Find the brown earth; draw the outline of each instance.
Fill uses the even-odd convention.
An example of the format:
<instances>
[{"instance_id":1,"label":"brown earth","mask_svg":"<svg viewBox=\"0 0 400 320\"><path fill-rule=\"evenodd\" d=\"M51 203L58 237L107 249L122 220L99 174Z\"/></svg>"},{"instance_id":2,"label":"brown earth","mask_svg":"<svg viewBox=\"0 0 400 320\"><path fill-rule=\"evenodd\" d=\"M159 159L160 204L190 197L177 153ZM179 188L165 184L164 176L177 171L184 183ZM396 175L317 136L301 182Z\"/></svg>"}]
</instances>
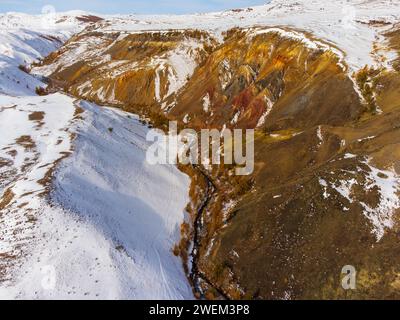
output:
<instances>
[{"instance_id":1,"label":"brown earth","mask_svg":"<svg viewBox=\"0 0 400 320\"><path fill-rule=\"evenodd\" d=\"M3 210L10 204L14 197L14 194L11 189L7 189L4 193L1 199L0 200L0 210ZM1 215L1 211L0 213Z\"/></svg>"},{"instance_id":2,"label":"brown earth","mask_svg":"<svg viewBox=\"0 0 400 320\"><path fill-rule=\"evenodd\" d=\"M28 116L30 121L36 121L41 122L44 118L45 113L43 112L39 112L35 111L37 112L33 112Z\"/></svg>"},{"instance_id":3,"label":"brown earth","mask_svg":"<svg viewBox=\"0 0 400 320\"><path fill-rule=\"evenodd\" d=\"M204 31L135 33L115 42L120 34L81 33L45 60L44 64L59 64L56 72L50 77L54 86L60 86L73 95L107 105L112 91L119 102L115 105L151 118L155 126L162 127L168 119L178 119L180 127L201 128L257 128L255 139L255 172L249 176L232 176L233 165L214 166L210 171L192 167L182 167L192 178L190 193L192 201L187 208L193 219L193 226L182 225L182 242L173 251L181 255L186 264L190 254L195 258L196 274L190 275L197 294L203 293L206 298L305 299L366 299L400 298L400 266L398 210L394 214L394 224L378 242L371 221L366 217L361 202L375 209L381 200L379 190L367 188L367 177L371 169L365 162L370 157L373 165L383 170L393 168L400 172L400 76L395 62L393 71L365 68L355 75L356 87L331 51L312 50L297 41L284 38L273 32L253 36L248 30L233 29L226 33L223 43L217 45ZM204 41L204 46L197 53L198 66L183 88L162 102L172 106L167 112L161 111L161 102L155 99L154 87L156 70L150 60L173 50L187 37ZM70 67L63 67L60 60L76 42L94 36L103 39L112 60L108 62L78 60ZM357 271L357 290L345 291L341 285L341 270L344 265L354 265ZM111 64L119 61L138 65L114 77L110 76ZM358 183L351 190L352 202L337 191L338 184L353 179ZM160 74L160 95L165 96L169 86L167 74ZM398 31L387 33L394 49L400 51ZM188 252L190 242L194 239L198 253ZM89 81L91 88L83 91L78 88ZM209 109L204 107L204 97L209 97ZM324 188L321 179L330 184ZM103 89L103 98L96 93ZM259 119L268 112L264 122Z\"/></svg>"}]
</instances>

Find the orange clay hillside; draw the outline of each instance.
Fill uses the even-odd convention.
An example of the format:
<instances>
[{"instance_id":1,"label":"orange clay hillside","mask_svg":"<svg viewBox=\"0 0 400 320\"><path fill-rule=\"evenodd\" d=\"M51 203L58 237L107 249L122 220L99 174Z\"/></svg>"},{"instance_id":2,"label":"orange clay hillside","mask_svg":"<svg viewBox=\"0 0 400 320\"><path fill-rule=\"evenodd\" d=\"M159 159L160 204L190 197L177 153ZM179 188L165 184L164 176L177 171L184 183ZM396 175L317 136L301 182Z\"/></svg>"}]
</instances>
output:
<instances>
[{"instance_id":1,"label":"orange clay hillside","mask_svg":"<svg viewBox=\"0 0 400 320\"><path fill-rule=\"evenodd\" d=\"M50 88L60 87L76 97L114 106L149 117L161 128L167 120L178 120L181 128L255 128L255 171L251 176L234 177L232 166L182 167L192 178L191 203L187 206L193 221L182 226L182 239L173 252L182 256L196 294L211 299L223 297L228 298L292 299L321 298L343 299L348 298L400 298L399 193L400 169L400 79L398 58L373 66L356 69L346 59L346 54L338 46L329 44L311 32L289 27L250 27L231 28L218 35L208 30L120 31L103 31L104 26L96 30L86 30L75 36L60 49L34 68L33 72L47 74ZM346 265L357 266L357 291L345 291L340 284L341 270ZM394 24L383 36L387 50L399 53L400 31ZM191 257L193 265L191 270L186 266ZM191 252L192 241L197 248Z\"/></svg>"}]
</instances>

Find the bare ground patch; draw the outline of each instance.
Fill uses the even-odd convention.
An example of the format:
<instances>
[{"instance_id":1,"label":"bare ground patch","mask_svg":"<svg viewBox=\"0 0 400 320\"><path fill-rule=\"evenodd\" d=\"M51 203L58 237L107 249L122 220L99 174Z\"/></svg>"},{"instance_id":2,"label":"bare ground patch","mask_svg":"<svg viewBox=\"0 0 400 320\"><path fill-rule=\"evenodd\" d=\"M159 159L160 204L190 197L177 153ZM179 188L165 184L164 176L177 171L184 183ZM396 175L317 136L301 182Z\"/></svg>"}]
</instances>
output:
<instances>
[{"instance_id":1,"label":"bare ground patch","mask_svg":"<svg viewBox=\"0 0 400 320\"><path fill-rule=\"evenodd\" d=\"M7 166L10 166L13 162L11 160L3 158L0 158L0 168Z\"/></svg>"},{"instance_id":2,"label":"bare ground patch","mask_svg":"<svg viewBox=\"0 0 400 320\"><path fill-rule=\"evenodd\" d=\"M51 168L48 170L43 178L37 181L38 183L46 188L46 192L42 195L47 195L50 183L51 183L55 169L56 169L58 163L60 162L71 154L71 152L61 152L62 156L60 158L53 162Z\"/></svg>"},{"instance_id":3,"label":"bare ground patch","mask_svg":"<svg viewBox=\"0 0 400 320\"><path fill-rule=\"evenodd\" d=\"M11 150L6 153L8 154L14 158L15 158L18 153L15 149Z\"/></svg>"},{"instance_id":4,"label":"bare ground patch","mask_svg":"<svg viewBox=\"0 0 400 320\"><path fill-rule=\"evenodd\" d=\"M4 193L2 199L1 197L0 206L0 210L3 210L10 204L14 197L15 196L11 189L9 187Z\"/></svg>"},{"instance_id":5,"label":"bare ground patch","mask_svg":"<svg viewBox=\"0 0 400 320\"><path fill-rule=\"evenodd\" d=\"M25 148L24 149L28 151L36 148L36 143L32 140L31 136L27 135L24 135L16 139L16 143L21 146Z\"/></svg>"},{"instance_id":6,"label":"bare ground patch","mask_svg":"<svg viewBox=\"0 0 400 320\"><path fill-rule=\"evenodd\" d=\"M74 103L75 109L73 117L73 120L81 120L82 118L81 114L84 112L84 109L79 106L79 100L75 100Z\"/></svg>"},{"instance_id":7,"label":"bare ground patch","mask_svg":"<svg viewBox=\"0 0 400 320\"><path fill-rule=\"evenodd\" d=\"M33 121L37 123L39 128L40 127L43 126L44 122L43 121L45 114L45 112L41 111L35 111L35 112L30 113L28 117L30 121Z\"/></svg>"}]
</instances>

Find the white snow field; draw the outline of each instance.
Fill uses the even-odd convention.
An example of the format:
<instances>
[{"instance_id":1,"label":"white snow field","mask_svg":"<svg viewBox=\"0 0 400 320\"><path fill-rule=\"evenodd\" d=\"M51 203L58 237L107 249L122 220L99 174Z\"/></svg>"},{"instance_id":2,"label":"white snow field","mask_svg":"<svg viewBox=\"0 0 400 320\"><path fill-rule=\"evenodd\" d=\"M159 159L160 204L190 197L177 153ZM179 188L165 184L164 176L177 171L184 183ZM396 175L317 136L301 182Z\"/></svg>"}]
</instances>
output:
<instances>
[{"instance_id":1,"label":"white snow field","mask_svg":"<svg viewBox=\"0 0 400 320\"><path fill-rule=\"evenodd\" d=\"M148 128L140 122L136 116L118 110L89 104L60 93L43 96L34 95L34 87L46 84L17 68L21 64L28 64L56 49L71 35L83 28L73 18L79 13L69 13L61 25L42 28L40 16L32 17L19 14L0 15L0 263L0 299L192 299L193 295L179 258L173 255L172 247L180 240L180 224L185 220L185 207L189 201L189 178L172 165L149 166L145 160L145 152L149 145L145 138Z\"/></svg>"},{"instance_id":2,"label":"white snow field","mask_svg":"<svg viewBox=\"0 0 400 320\"><path fill-rule=\"evenodd\" d=\"M14 98L0 97L1 105L16 105L15 109L6 109L0 113L0 121L9 123L18 128L14 134L10 124L10 136L1 144L10 147L1 151L1 156L7 157L6 152L15 148L18 152L13 166L20 171L9 185L14 195L11 205L1 213L0 251L19 258L17 263L10 269L9 280L1 284L0 298L115 299L177 299L192 298L191 289L184 274L181 259L172 255L172 247L179 241L180 225L184 219L184 209L189 200L188 191L190 180L173 166L148 165L145 159L145 153L149 143L145 139L148 128L144 126L133 116L115 109L103 108L84 102L78 103L84 112L74 119L75 108L73 99L61 94L46 96L44 103L42 97ZM72 154L59 163L52 187L50 203L40 195L45 189L38 182L62 155L73 147ZM36 146L27 152L13 142L20 135L30 135ZM29 120L28 116L33 110L45 112L42 127L38 129L36 123ZM24 172L20 169L27 161L34 163ZM77 135L71 146L70 133Z\"/></svg>"},{"instance_id":3,"label":"white snow field","mask_svg":"<svg viewBox=\"0 0 400 320\"><path fill-rule=\"evenodd\" d=\"M62 45L69 37L83 29L85 24L75 18L83 14L83 12L78 12L59 13L38 15L30 15L19 13L14 13L0 14L0 93L14 96L30 94L40 85L40 81L27 74L18 68L21 65L28 65L40 58L44 57Z\"/></svg>"}]
</instances>

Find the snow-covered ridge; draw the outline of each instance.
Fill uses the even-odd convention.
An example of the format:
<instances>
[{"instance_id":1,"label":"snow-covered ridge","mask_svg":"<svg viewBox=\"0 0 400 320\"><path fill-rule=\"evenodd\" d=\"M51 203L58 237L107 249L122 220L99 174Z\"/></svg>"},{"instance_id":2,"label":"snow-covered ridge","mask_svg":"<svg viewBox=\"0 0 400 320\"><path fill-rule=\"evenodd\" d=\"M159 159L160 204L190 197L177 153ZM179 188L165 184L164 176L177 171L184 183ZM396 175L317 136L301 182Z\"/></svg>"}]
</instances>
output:
<instances>
[{"instance_id":1,"label":"snow-covered ridge","mask_svg":"<svg viewBox=\"0 0 400 320\"><path fill-rule=\"evenodd\" d=\"M377 61L376 56L373 52L373 44L382 37L382 33L400 21L400 7L397 0L336 0L327 2L323 0L272 0L269 4L237 10L201 14L179 15L102 15L103 21L97 23L96 30L104 32L114 32L131 33L143 31L181 30L196 29L205 30L213 34L217 38L222 39L222 33L230 28L237 27L245 28L257 26L266 27L290 27L308 32L323 40L331 43L345 53L347 63L353 71L358 70L367 65L390 66L390 64ZM76 22L76 17L89 14L84 12L78 12L61 13L33 16L16 13L0 15L0 27L21 29L28 25L30 29L40 30L49 29L68 35L79 30L79 26ZM394 53L384 49L382 54L387 56L389 62L396 57Z\"/></svg>"},{"instance_id":2,"label":"snow-covered ridge","mask_svg":"<svg viewBox=\"0 0 400 320\"><path fill-rule=\"evenodd\" d=\"M400 7L397 0L336 0L332 1L316 0L273 0L265 5L229 11L203 14L181 15L131 15L107 16L101 29L106 32L116 31L129 32L177 29L191 29L195 28L212 32L217 38L222 39L222 33L230 28L237 27L245 28L257 26L270 27L276 26L285 27L292 27L312 33L316 37L332 43L346 53L346 61L352 70L358 70L366 65L374 65L379 64L372 54L374 41L386 30L395 23L400 22ZM370 21L380 21L381 24L369 24Z\"/></svg>"}]
</instances>

